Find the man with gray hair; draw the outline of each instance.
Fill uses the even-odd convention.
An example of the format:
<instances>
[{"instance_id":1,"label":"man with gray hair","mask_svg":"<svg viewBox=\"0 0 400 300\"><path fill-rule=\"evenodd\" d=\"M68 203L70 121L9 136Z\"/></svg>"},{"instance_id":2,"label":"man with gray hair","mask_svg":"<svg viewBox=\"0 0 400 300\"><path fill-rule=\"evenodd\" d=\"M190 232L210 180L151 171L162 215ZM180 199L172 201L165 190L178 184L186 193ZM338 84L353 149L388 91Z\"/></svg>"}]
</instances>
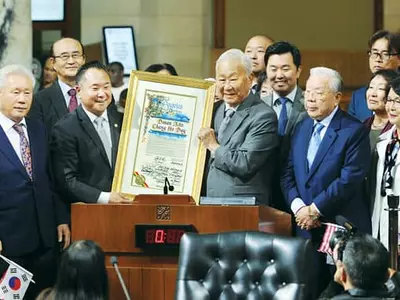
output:
<instances>
[{"instance_id":1,"label":"man with gray hair","mask_svg":"<svg viewBox=\"0 0 400 300\"><path fill-rule=\"evenodd\" d=\"M325 227L321 227L322 222L335 222L335 217L341 215L348 219L361 231L371 233L371 223L364 191L364 181L369 167L370 155L369 137L368 132L363 124L340 109L339 104L341 99L342 79L339 73L334 70L324 67L312 68L306 84L305 99L305 106L308 116L296 128L292 138L290 154L281 179L281 185L284 196L296 219L297 226L296 234L303 237L313 239L317 248L321 242Z\"/></svg>"},{"instance_id":2,"label":"man with gray hair","mask_svg":"<svg viewBox=\"0 0 400 300\"><path fill-rule=\"evenodd\" d=\"M47 142L45 127L40 121L25 118L31 106L34 80L32 73L23 66L15 65L10 65L0 69L0 253L21 265L33 273L36 284L31 284L28 289L26 299L33 299L43 289L53 285L57 266L57 254L61 247L67 247L70 241L69 218L67 206L54 194L48 171ZM57 233L58 240L61 245L57 245Z\"/></svg>"},{"instance_id":3,"label":"man with gray hair","mask_svg":"<svg viewBox=\"0 0 400 300\"><path fill-rule=\"evenodd\" d=\"M212 128L202 128L197 136L210 153L209 167L206 178L207 190L206 195L212 197L231 197L254 196L259 203L268 204L270 200L271 177L274 172L273 161L278 144L276 115L271 108L250 92L253 77L251 60L243 52L237 49L231 49L221 54L216 63L216 72L217 88L223 100L215 103Z\"/></svg>"}]
</instances>

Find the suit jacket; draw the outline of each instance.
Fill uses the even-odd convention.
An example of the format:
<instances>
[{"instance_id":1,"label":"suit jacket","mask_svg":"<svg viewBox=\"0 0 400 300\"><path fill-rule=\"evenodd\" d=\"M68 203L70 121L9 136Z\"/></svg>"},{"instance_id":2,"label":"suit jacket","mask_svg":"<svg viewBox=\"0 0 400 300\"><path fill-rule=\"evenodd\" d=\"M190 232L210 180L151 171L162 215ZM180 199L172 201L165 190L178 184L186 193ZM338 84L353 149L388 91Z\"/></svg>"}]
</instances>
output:
<instances>
[{"instance_id":1,"label":"suit jacket","mask_svg":"<svg viewBox=\"0 0 400 300\"><path fill-rule=\"evenodd\" d=\"M274 158L275 150L278 146L277 127L277 120L276 115L273 110L260 100L258 96L250 93L241 105L240 105L230 121L220 142L220 146L215 153L215 157L210 159L210 164L207 179L207 196L216 197L245 196L255 196L260 203L268 204L270 199L270 193L271 177L274 171ZM225 106L223 100L217 104L213 123L213 127L217 133L224 116Z\"/></svg>"},{"instance_id":2,"label":"suit jacket","mask_svg":"<svg viewBox=\"0 0 400 300\"><path fill-rule=\"evenodd\" d=\"M49 133L50 133L53 126L59 120L65 115L69 113L62 91L57 79L51 86L40 91L34 95L32 106L29 113L30 117L40 120L44 123Z\"/></svg>"},{"instance_id":3,"label":"suit jacket","mask_svg":"<svg viewBox=\"0 0 400 300\"><path fill-rule=\"evenodd\" d=\"M32 106L29 112L29 117L37 119L41 121L45 124L47 130L50 134L53 127L62 117L69 113L65 100L64 96L57 79L51 86L40 91L34 95ZM117 111L115 104L114 98L113 97L108 109L113 111L113 113Z\"/></svg>"},{"instance_id":4,"label":"suit jacket","mask_svg":"<svg viewBox=\"0 0 400 300\"><path fill-rule=\"evenodd\" d=\"M47 140L45 128L41 122L26 118L32 161L33 175L32 181L0 125L0 239L3 245L3 256L20 256L34 251L41 243L46 247L51 247L55 245L57 236L56 225L69 223L69 215L65 204L53 193L48 164Z\"/></svg>"},{"instance_id":5,"label":"suit jacket","mask_svg":"<svg viewBox=\"0 0 400 300\"><path fill-rule=\"evenodd\" d=\"M112 166L108 160L107 155L101 140L95 128L87 115L80 105L76 110L68 114L55 124L52 131L50 144L51 156L57 187L62 195L71 202L79 202L96 203L101 192L110 192L113 178L121 125L121 115L113 111L108 111L108 115L112 142Z\"/></svg>"},{"instance_id":6,"label":"suit jacket","mask_svg":"<svg viewBox=\"0 0 400 300\"><path fill-rule=\"evenodd\" d=\"M351 101L348 108L348 113L361 121L365 120L373 115L372 111L369 110L367 104L366 95L367 87L363 87L353 92L351 99Z\"/></svg>"},{"instance_id":7,"label":"suit jacket","mask_svg":"<svg viewBox=\"0 0 400 300\"><path fill-rule=\"evenodd\" d=\"M292 139L292 147L281 180L281 187L289 208L296 197L302 199L306 205L315 204L324 218L333 222L336 215L342 215L351 221L357 228L367 233L371 233L371 222L365 193L364 181L368 171L370 158L370 148L368 131L364 125L338 108L331 122L320 145L312 166L310 170L308 168L307 155L310 139L313 131L314 121L308 117L298 125ZM297 233L305 237L311 237L309 232L297 228Z\"/></svg>"},{"instance_id":8,"label":"suit jacket","mask_svg":"<svg viewBox=\"0 0 400 300\"><path fill-rule=\"evenodd\" d=\"M376 164L374 169L376 174L371 174L371 190L370 190L372 209L372 235L377 239L379 235L379 240L384 244L387 249L389 249L389 217L387 209L388 209L387 196L381 196L381 185L384 168L385 157L387 146L392 139L393 131L397 129L394 125L390 130L381 135L377 144L374 153L373 163ZM400 195L400 156L398 153L392 172L394 182L392 190L386 190L387 194Z\"/></svg>"},{"instance_id":9,"label":"suit jacket","mask_svg":"<svg viewBox=\"0 0 400 300\"><path fill-rule=\"evenodd\" d=\"M279 136L279 158L276 162L277 173L280 174L284 165L285 165L290 151L291 139L297 124L301 122L304 118L308 116L304 106L304 101L303 90L297 87L297 91L295 96L290 114L288 117L288 122L286 126L284 136ZM273 183L272 187L273 193L272 202L271 204L278 209L288 211L290 212L283 197L279 182L280 180L280 176L273 176ZM273 108L273 96L272 94L263 99L266 104Z\"/></svg>"}]
</instances>

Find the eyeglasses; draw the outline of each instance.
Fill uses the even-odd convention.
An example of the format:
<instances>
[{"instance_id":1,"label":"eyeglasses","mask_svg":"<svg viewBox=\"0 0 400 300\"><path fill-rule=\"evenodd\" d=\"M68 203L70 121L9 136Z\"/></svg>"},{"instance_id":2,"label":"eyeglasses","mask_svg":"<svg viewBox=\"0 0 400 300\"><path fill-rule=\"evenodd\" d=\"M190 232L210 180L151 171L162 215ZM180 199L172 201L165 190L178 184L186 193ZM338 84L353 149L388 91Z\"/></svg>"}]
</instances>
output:
<instances>
[{"instance_id":1,"label":"eyeglasses","mask_svg":"<svg viewBox=\"0 0 400 300\"><path fill-rule=\"evenodd\" d=\"M390 99L392 98L387 98L386 102L387 104L392 103L393 103L393 106L397 107L395 108L400 108L400 97L396 97L398 98Z\"/></svg>"},{"instance_id":2,"label":"eyeglasses","mask_svg":"<svg viewBox=\"0 0 400 300\"><path fill-rule=\"evenodd\" d=\"M329 92L325 91L326 92L320 91L316 91L306 90L304 94L304 97L307 99L314 99L318 101L322 101Z\"/></svg>"},{"instance_id":3,"label":"eyeglasses","mask_svg":"<svg viewBox=\"0 0 400 300\"><path fill-rule=\"evenodd\" d=\"M385 61L389 60L392 56L398 55L398 53L380 52L375 52L369 51L366 53L370 56L369 57L375 60L379 58L380 60Z\"/></svg>"},{"instance_id":4,"label":"eyeglasses","mask_svg":"<svg viewBox=\"0 0 400 300\"><path fill-rule=\"evenodd\" d=\"M71 56L73 58L71 59L77 60L83 57L85 55L78 53L74 53L70 54L64 54L57 56L53 56L54 58L58 58L62 60L63 61L68 61Z\"/></svg>"}]
</instances>

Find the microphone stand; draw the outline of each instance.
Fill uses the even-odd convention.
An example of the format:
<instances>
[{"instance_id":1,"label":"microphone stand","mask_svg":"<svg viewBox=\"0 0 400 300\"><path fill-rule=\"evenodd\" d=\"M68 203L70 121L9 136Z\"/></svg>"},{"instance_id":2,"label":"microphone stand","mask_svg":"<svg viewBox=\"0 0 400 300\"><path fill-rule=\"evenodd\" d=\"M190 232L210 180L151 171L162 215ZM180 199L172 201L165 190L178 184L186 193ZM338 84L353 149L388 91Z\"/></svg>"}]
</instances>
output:
<instances>
[{"instance_id":1,"label":"microphone stand","mask_svg":"<svg viewBox=\"0 0 400 300\"><path fill-rule=\"evenodd\" d=\"M388 204L388 208L389 218L389 244L390 260L390 264L391 268L397 271L398 267L398 223L399 201L399 196L389 195L387 197Z\"/></svg>"}]
</instances>

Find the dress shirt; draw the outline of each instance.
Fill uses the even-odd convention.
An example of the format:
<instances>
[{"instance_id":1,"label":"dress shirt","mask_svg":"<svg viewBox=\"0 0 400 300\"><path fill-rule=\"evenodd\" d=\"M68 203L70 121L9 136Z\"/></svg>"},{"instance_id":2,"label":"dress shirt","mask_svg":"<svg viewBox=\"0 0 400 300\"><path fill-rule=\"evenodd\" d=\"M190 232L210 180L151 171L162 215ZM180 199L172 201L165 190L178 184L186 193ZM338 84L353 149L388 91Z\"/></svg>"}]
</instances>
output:
<instances>
[{"instance_id":1,"label":"dress shirt","mask_svg":"<svg viewBox=\"0 0 400 300\"><path fill-rule=\"evenodd\" d=\"M0 113L0 125L5 133L13 148L21 162L23 164L22 156L21 153L20 136L16 130L12 127L17 123L3 115L5 114ZM18 123L23 125L22 127L25 135L29 143L29 139L28 135L26 121L24 117L21 122Z\"/></svg>"},{"instance_id":2,"label":"dress shirt","mask_svg":"<svg viewBox=\"0 0 400 300\"><path fill-rule=\"evenodd\" d=\"M280 113L282 108L282 105L279 100L283 96L279 96L275 91L273 91L272 98L273 102L271 103L273 104L272 107L276 113L279 120ZM290 100L286 102L287 114L287 115L289 119L290 115L293 104L297 91L297 85L289 94L284 97Z\"/></svg>"},{"instance_id":3,"label":"dress shirt","mask_svg":"<svg viewBox=\"0 0 400 300\"><path fill-rule=\"evenodd\" d=\"M69 90L70 90L75 87L72 87L58 79L58 82L65 100L66 106L68 109L69 105L71 96L68 94ZM80 102L81 103L79 98L77 94L76 96L79 107Z\"/></svg>"},{"instance_id":4,"label":"dress shirt","mask_svg":"<svg viewBox=\"0 0 400 300\"><path fill-rule=\"evenodd\" d=\"M330 123L338 109L338 105L327 117L320 121L319 122L325 127L321 130L320 134L321 140L321 145L326 132L326 131L330 124ZM291 209L294 214L296 214L298 210L306 205L302 199L300 198L296 198L292 201L291 205ZM318 209L314 203L312 203L313 207L320 213L319 209ZM319 121L315 120L314 120L314 125Z\"/></svg>"},{"instance_id":5,"label":"dress shirt","mask_svg":"<svg viewBox=\"0 0 400 300\"><path fill-rule=\"evenodd\" d=\"M112 145L111 134L108 117L107 110L105 110L101 116L97 116L86 109L84 105L81 106L89 118L97 133L97 126L94 122L98 117L102 117L105 121L104 128L108 138L110 145ZM111 193L102 191L99 196L97 200L98 203L102 204L106 204L109 202Z\"/></svg>"}]
</instances>

